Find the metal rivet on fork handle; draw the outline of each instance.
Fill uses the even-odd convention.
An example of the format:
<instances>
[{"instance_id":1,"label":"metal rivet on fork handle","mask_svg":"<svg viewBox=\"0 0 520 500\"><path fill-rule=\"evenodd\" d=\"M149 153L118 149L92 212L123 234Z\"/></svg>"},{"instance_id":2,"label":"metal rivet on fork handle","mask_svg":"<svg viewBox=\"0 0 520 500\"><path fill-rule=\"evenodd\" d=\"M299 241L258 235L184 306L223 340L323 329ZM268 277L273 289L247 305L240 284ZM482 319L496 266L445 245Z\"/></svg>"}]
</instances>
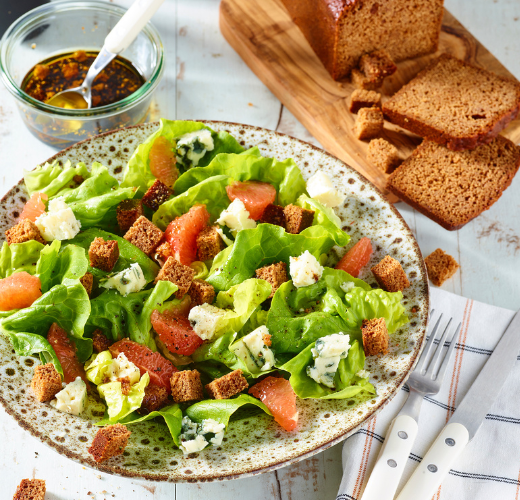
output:
<instances>
[{"instance_id":1,"label":"metal rivet on fork handle","mask_svg":"<svg viewBox=\"0 0 520 500\"><path fill-rule=\"evenodd\" d=\"M388 465L393 468L397 467L397 462L394 460L393 459L389 459L387 462Z\"/></svg>"},{"instance_id":2,"label":"metal rivet on fork handle","mask_svg":"<svg viewBox=\"0 0 520 500\"><path fill-rule=\"evenodd\" d=\"M432 464L431 464L427 466L428 471L433 472L431 473L436 473L438 469L436 465Z\"/></svg>"}]
</instances>

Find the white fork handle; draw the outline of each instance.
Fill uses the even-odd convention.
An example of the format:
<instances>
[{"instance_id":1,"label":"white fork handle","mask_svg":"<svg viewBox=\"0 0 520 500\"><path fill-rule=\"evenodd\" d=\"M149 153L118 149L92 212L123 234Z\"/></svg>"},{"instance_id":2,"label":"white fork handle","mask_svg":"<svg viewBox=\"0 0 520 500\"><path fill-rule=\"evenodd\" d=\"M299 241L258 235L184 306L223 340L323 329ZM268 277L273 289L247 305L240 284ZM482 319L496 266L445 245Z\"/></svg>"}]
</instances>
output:
<instances>
[{"instance_id":1,"label":"white fork handle","mask_svg":"<svg viewBox=\"0 0 520 500\"><path fill-rule=\"evenodd\" d=\"M377 460L366 487L362 496L362 500L393 500L401 478L413 444L418 432L418 424L414 419L406 415L399 415L392 422L389 430L386 436Z\"/></svg>"},{"instance_id":2,"label":"white fork handle","mask_svg":"<svg viewBox=\"0 0 520 500\"><path fill-rule=\"evenodd\" d=\"M430 500L440 485L453 464L469 442L469 434L466 428L462 424L456 423L452 423L445 426L428 451L397 498L397 500Z\"/></svg>"},{"instance_id":3,"label":"white fork handle","mask_svg":"<svg viewBox=\"0 0 520 500\"><path fill-rule=\"evenodd\" d=\"M125 50L134 40L164 1L165 0L136 0L110 32L107 36L104 43L104 48L114 54L118 54Z\"/></svg>"}]
</instances>

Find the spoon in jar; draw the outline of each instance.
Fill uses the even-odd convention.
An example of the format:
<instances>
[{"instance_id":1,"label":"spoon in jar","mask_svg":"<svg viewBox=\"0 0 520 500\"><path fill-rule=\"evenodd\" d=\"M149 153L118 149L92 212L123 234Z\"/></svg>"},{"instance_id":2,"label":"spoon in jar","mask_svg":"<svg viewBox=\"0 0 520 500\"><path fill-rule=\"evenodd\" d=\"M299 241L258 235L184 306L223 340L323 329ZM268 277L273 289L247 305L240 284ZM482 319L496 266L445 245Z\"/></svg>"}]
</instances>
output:
<instances>
[{"instance_id":1,"label":"spoon in jar","mask_svg":"<svg viewBox=\"0 0 520 500\"><path fill-rule=\"evenodd\" d=\"M165 0L136 0L131 6L106 37L102 48L89 69L81 86L59 92L49 99L45 104L68 109L90 109L92 105L91 87L94 80L98 75L115 57L126 49L135 39L160 6Z\"/></svg>"}]
</instances>

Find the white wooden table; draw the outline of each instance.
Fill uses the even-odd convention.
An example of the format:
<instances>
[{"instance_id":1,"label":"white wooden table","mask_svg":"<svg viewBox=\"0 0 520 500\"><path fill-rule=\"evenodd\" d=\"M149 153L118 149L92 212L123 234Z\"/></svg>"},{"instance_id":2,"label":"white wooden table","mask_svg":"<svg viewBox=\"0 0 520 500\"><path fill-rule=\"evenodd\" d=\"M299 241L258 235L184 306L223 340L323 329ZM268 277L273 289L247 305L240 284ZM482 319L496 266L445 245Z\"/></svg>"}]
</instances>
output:
<instances>
[{"instance_id":1,"label":"white wooden table","mask_svg":"<svg viewBox=\"0 0 520 500\"><path fill-rule=\"evenodd\" d=\"M166 71L157 93L150 119L212 119L240 122L277 130L318 145L310 135L254 75L222 38L218 26L218 0L167 0L153 20L161 34L167 55ZM0 410L0 498L10 500L21 478L43 478L47 479L47 500L119 499L123 500L206 499L225 500L239 498L253 500L271 498L281 500L334 499L341 479L341 444L310 459L275 472L246 479L211 484L154 484L115 477L89 470L55 453L24 432L4 411ZM520 174L497 204L458 232L448 232L401 202L398 207L415 234L424 256L439 246L455 257L461 265L461 271L444 286L455 293L511 309L520 309ZM520 1L513 0L445 0L446 6L516 77L520 79ZM22 178L23 169L30 169L54 154L54 150L41 143L26 131L9 93L0 84L0 194ZM121 5L129 6L132 0L120 0Z\"/></svg>"}]
</instances>

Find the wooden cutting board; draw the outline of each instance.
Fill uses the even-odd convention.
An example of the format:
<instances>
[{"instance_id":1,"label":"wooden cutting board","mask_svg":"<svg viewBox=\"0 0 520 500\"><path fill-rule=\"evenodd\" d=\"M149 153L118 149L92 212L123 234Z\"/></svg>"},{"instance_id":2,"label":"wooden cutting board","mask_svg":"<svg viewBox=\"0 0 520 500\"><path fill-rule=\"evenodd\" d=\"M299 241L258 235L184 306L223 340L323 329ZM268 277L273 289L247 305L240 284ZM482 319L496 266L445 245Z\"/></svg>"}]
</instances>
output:
<instances>
[{"instance_id":1,"label":"wooden cutting board","mask_svg":"<svg viewBox=\"0 0 520 500\"><path fill-rule=\"evenodd\" d=\"M398 200L385 190L387 175L366 161L367 141L359 141L352 132L355 116L348 111L348 100L355 87L348 80L335 82L320 61L303 35L279 0L222 0L220 8L220 26L222 34L253 71L264 83L328 151L360 172L382 190L392 202ZM398 71L386 81L382 89L383 101L409 81L435 57L445 52L490 70L497 74L514 78L504 66L446 10L445 10L438 53L398 63ZM384 137L397 146L404 159L421 142L418 137L391 124L385 123ZM520 119L516 119L502 133L516 143L520 142Z\"/></svg>"}]
</instances>

